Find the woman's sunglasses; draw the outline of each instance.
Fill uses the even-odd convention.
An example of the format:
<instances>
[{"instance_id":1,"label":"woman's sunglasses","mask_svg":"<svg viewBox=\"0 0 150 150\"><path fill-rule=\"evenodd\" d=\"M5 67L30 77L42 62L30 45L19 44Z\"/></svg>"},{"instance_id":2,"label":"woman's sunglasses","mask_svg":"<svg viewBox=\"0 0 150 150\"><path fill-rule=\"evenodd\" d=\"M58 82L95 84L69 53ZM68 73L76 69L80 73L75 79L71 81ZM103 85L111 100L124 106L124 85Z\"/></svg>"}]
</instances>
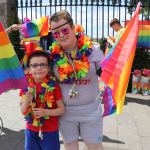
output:
<instances>
[{"instance_id":1,"label":"woman's sunglasses","mask_svg":"<svg viewBox=\"0 0 150 150\"><path fill-rule=\"evenodd\" d=\"M59 38L60 36L60 32L64 35L70 34L69 33L69 28L64 28L59 31L56 31L52 32L54 38Z\"/></svg>"}]
</instances>

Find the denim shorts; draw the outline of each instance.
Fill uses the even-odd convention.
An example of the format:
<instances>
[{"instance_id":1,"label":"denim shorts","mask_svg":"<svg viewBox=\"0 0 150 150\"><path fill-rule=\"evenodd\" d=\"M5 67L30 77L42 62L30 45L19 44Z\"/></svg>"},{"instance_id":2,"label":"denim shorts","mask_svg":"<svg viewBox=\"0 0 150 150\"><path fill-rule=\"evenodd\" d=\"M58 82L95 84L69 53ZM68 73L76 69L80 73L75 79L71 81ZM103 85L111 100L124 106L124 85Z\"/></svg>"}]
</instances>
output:
<instances>
[{"instance_id":1,"label":"denim shorts","mask_svg":"<svg viewBox=\"0 0 150 150\"><path fill-rule=\"evenodd\" d=\"M25 150L60 150L59 135L58 131L50 132L43 132L43 139L41 140L38 135L38 132L36 132L26 129L25 132Z\"/></svg>"}]
</instances>

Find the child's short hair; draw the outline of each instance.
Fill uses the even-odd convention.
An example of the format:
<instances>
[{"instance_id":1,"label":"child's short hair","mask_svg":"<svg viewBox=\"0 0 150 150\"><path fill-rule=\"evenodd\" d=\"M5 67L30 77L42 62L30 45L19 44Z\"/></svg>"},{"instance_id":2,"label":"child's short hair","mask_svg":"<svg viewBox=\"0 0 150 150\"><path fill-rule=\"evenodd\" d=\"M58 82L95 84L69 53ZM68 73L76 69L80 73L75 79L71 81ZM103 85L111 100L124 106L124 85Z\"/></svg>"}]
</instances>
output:
<instances>
[{"instance_id":1,"label":"child's short hair","mask_svg":"<svg viewBox=\"0 0 150 150\"><path fill-rule=\"evenodd\" d=\"M47 58L48 64L49 66L50 64L50 62L49 53L45 51L37 50L39 51L35 51L28 56L27 62L27 66L28 68L30 64L30 60L34 57L38 57L42 56L46 58Z\"/></svg>"},{"instance_id":2,"label":"child's short hair","mask_svg":"<svg viewBox=\"0 0 150 150\"><path fill-rule=\"evenodd\" d=\"M115 19L112 19L110 23L110 27L111 27L116 24L121 25L119 20L117 18L113 18Z\"/></svg>"}]
</instances>

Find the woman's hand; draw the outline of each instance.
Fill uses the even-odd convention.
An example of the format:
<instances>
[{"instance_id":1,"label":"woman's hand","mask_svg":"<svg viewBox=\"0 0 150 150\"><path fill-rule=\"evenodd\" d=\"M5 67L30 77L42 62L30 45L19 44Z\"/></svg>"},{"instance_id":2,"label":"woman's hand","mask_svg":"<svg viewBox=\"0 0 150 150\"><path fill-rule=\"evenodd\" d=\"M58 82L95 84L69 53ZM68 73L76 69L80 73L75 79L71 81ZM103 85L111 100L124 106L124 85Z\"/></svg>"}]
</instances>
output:
<instances>
[{"instance_id":1,"label":"woman's hand","mask_svg":"<svg viewBox=\"0 0 150 150\"><path fill-rule=\"evenodd\" d=\"M14 31L19 30L20 27L21 29L21 25L19 24L14 24L11 26L11 30Z\"/></svg>"},{"instance_id":2,"label":"woman's hand","mask_svg":"<svg viewBox=\"0 0 150 150\"><path fill-rule=\"evenodd\" d=\"M21 28L22 25L20 24L14 24L12 25L4 31L8 32L7 33L14 31L20 30L18 29Z\"/></svg>"}]
</instances>

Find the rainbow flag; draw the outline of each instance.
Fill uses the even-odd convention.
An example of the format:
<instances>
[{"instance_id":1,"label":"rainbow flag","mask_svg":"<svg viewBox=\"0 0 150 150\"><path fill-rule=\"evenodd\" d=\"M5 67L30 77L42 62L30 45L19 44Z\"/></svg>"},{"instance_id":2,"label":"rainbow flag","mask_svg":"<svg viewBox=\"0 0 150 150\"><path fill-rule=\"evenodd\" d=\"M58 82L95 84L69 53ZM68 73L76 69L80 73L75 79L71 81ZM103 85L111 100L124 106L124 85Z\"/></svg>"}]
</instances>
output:
<instances>
[{"instance_id":1,"label":"rainbow flag","mask_svg":"<svg viewBox=\"0 0 150 150\"><path fill-rule=\"evenodd\" d=\"M25 54L23 58L23 63L27 68L27 63L26 65L28 57L28 56L36 50L37 51L38 50L42 50L42 47L41 49L39 41L33 40L32 42L32 40L28 42L23 42L23 46L25 50Z\"/></svg>"},{"instance_id":2,"label":"rainbow flag","mask_svg":"<svg viewBox=\"0 0 150 150\"><path fill-rule=\"evenodd\" d=\"M127 26L124 31L120 38L110 50L102 62L101 65L103 71L101 76L101 80L106 83L108 87L106 89L103 96L104 102L104 111L103 116L106 116L114 113L119 115L122 111L124 103L127 87L130 75L133 59L135 54L136 44L137 44L139 24L138 23L138 16L140 8L140 3L139 3L132 19Z\"/></svg>"},{"instance_id":3,"label":"rainbow flag","mask_svg":"<svg viewBox=\"0 0 150 150\"><path fill-rule=\"evenodd\" d=\"M21 67L17 56L14 50L12 45L11 44L7 34L0 21L0 94L8 90L13 89L21 89L27 87L27 81L24 72Z\"/></svg>"},{"instance_id":4,"label":"rainbow flag","mask_svg":"<svg viewBox=\"0 0 150 150\"><path fill-rule=\"evenodd\" d=\"M43 16L45 17L42 17L39 19L31 21L28 21L22 25L21 29L22 35L23 33L24 38L29 38L33 37L42 36L48 35L49 28L48 21L49 17L47 16Z\"/></svg>"},{"instance_id":5,"label":"rainbow flag","mask_svg":"<svg viewBox=\"0 0 150 150\"><path fill-rule=\"evenodd\" d=\"M150 21L148 20L142 20L144 21L139 21L139 31L138 38L137 47L140 48L148 48L149 50L150 46ZM125 20L125 26L129 23L128 19L126 22Z\"/></svg>"},{"instance_id":6,"label":"rainbow flag","mask_svg":"<svg viewBox=\"0 0 150 150\"><path fill-rule=\"evenodd\" d=\"M138 38L137 47L144 48L150 48L150 21L146 20L142 21L139 21L139 31Z\"/></svg>"}]
</instances>

